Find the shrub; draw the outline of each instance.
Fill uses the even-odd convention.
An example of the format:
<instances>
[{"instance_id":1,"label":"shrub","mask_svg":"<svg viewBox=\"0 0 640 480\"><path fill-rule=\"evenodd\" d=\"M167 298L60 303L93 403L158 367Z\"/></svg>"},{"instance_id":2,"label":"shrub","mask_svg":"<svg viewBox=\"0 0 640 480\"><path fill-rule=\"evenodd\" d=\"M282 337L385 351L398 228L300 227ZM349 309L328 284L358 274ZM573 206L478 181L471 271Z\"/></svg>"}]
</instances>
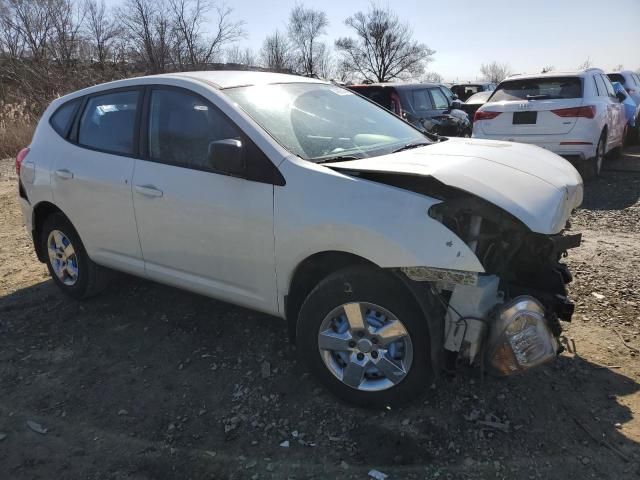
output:
<instances>
[{"instance_id":1,"label":"shrub","mask_svg":"<svg viewBox=\"0 0 640 480\"><path fill-rule=\"evenodd\" d=\"M29 145L35 125L35 121L27 108L26 102L16 103L8 103L0 102L0 158L15 157L19 150Z\"/></svg>"}]
</instances>

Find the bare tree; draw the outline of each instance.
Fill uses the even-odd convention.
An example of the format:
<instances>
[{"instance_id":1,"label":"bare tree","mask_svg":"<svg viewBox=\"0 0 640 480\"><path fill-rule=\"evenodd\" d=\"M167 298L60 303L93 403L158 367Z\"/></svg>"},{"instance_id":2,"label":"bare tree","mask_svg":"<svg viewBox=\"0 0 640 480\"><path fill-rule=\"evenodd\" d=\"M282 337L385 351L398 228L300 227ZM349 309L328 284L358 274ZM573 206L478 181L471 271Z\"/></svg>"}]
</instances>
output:
<instances>
[{"instance_id":1,"label":"bare tree","mask_svg":"<svg viewBox=\"0 0 640 480\"><path fill-rule=\"evenodd\" d=\"M302 74L313 76L318 75L319 71L318 59L323 64L322 56L327 54L326 47L320 42L319 38L326 33L326 28L329 24L326 13L320 10L305 7L301 5L297 5L291 11L289 20L288 31L296 56L297 67Z\"/></svg>"},{"instance_id":2,"label":"bare tree","mask_svg":"<svg viewBox=\"0 0 640 480\"><path fill-rule=\"evenodd\" d=\"M554 70L556 68L552 65L547 65L542 68L541 73L548 73Z\"/></svg>"},{"instance_id":3,"label":"bare tree","mask_svg":"<svg viewBox=\"0 0 640 480\"><path fill-rule=\"evenodd\" d=\"M578 66L578 70L585 70L589 68L593 65L592 61L590 57L588 57Z\"/></svg>"},{"instance_id":4,"label":"bare tree","mask_svg":"<svg viewBox=\"0 0 640 480\"><path fill-rule=\"evenodd\" d=\"M337 50L341 52L344 60L353 70L368 80L383 82L399 77L419 75L424 72L425 65L430 61L435 51L414 40L412 30L407 22L402 22L395 13L388 8L383 8L372 4L367 12L358 12L345 20L345 24L356 32L356 38L347 37L339 38L335 43Z\"/></svg>"},{"instance_id":5,"label":"bare tree","mask_svg":"<svg viewBox=\"0 0 640 480\"><path fill-rule=\"evenodd\" d=\"M226 50L225 55L225 62L233 64L249 66L255 66L257 63L257 58L255 54L252 49L248 48L241 48L235 45Z\"/></svg>"},{"instance_id":6,"label":"bare tree","mask_svg":"<svg viewBox=\"0 0 640 480\"><path fill-rule=\"evenodd\" d=\"M86 6L87 14L87 18L85 24L85 33L94 55L99 65L103 68L108 60L111 56L111 49L121 31L114 16L110 15L106 8L104 0L96 1L98 0L87 0Z\"/></svg>"},{"instance_id":7,"label":"bare tree","mask_svg":"<svg viewBox=\"0 0 640 480\"><path fill-rule=\"evenodd\" d=\"M51 37L49 44L52 51L54 59L60 64L68 68L78 57L81 33L86 14L86 4L72 0L51 0L49 4L52 24Z\"/></svg>"},{"instance_id":8,"label":"bare tree","mask_svg":"<svg viewBox=\"0 0 640 480\"><path fill-rule=\"evenodd\" d=\"M613 71L618 72L619 72L625 69L623 64L619 64L615 67L614 67Z\"/></svg>"},{"instance_id":9,"label":"bare tree","mask_svg":"<svg viewBox=\"0 0 640 480\"><path fill-rule=\"evenodd\" d=\"M225 6L215 6L208 0L169 0L169 5L173 18L173 25L180 67L194 70L202 68L213 61L216 56L220 54L224 46L244 37L243 21L233 21L231 17L233 9ZM212 9L216 13L215 29L209 37L202 27L207 23L207 17Z\"/></svg>"},{"instance_id":10,"label":"bare tree","mask_svg":"<svg viewBox=\"0 0 640 480\"><path fill-rule=\"evenodd\" d=\"M265 67L278 72L285 72L292 69L292 57L291 46L286 36L276 30L273 34L266 37L261 50L260 55L262 63Z\"/></svg>"},{"instance_id":11,"label":"bare tree","mask_svg":"<svg viewBox=\"0 0 640 480\"><path fill-rule=\"evenodd\" d=\"M170 59L171 30L166 5L163 0L126 0L118 14L129 40L131 48L146 70L151 73L161 73L167 70Z\"/></svg>"},{"instance_id":12,"label":"bare tree","mask_svg":"<svg viewBox=\"0 0 640 480\"><path fill-rule=\"evenodd\" d=\"M18 34L25 47L26 52L33 59L38 61L47 59L48 42L53 25L53 16L51 13L51 0L4 0L4 14L8 27Z\"/></svg>"},{"instance_id":13,"label":"bare tree","mask_svg":"<svg viewBox=\"0 0 640 480\"><path fill-rule=\"evenodd\" d=\"M421 79L423 82L438 83L438 84L443 82L443 76L436 72L426 72L422 77Z\"/></svg>"},{"instance_id":14,"label":"bare tree","mask_svg":"<svg viewBox=\"0 0 640 480\"><path fill-rule=\"evenodd\" d=\"M512 74L512 72L509 63L499 63L495 61L490 63L481 65L480 70L482 77L487 81L493 83L499 83L507 77Z\"/></svg>"},{"instance_id":15,"label":"bare tree","mask_svg":"<svg viewBox=\"0 0 640 480\"><path fill-rule=\"evenodd\" d=\"M18 27L12 15L13 13L11 8L3 2L0 2L0 50L8 60L15 60L23 56L25 49L25 43L21 31Z\"/></svg>"}]
</instances>

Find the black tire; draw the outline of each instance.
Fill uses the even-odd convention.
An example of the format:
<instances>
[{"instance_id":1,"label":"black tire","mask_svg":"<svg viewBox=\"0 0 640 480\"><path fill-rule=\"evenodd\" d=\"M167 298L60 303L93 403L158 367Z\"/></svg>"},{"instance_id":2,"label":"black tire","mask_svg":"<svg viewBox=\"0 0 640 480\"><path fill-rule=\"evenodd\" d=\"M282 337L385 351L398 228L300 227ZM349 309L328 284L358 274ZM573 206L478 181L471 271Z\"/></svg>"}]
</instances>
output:
<instances>
[{"instance_id":1,"label":"black tire","mask_svg":"<svg viewBox=\"0 0 640 480\"><path fill-rule=\"evenodd\" d=\"M636 127L629 127L626 139L628 145L635 145L640 144L640 116L636 121Z\"/></svg>"},{"instance_id":2,"label":"black tire","mask_svg":"<svg viewBox=\"0 0 640 480\"><path fill-rule=\"evenodd\" d=\"M105 288L108 278L107 271L92 261L88 256L79 235L69 220L61 213L57 212L52 214L45 219L40 230L41 234L40 239L42 251L46 258L46 264L52 278L58 287L66 294L76 299L82 299L90 297L98 293ZM57 276L48 253L48 241L50 233L55 230L62 232L70 242L75 252L77 267L77 280L71 285L66 284Z\"/></svg>"},{"instance_id":3,"label":"black tire","mask_svg":"<svg viewBox=\"0 0 640 480\"><path fill-rule=\"evenodd\" d=\"M347 402L366 407L378 408L405 403L418 397L430 384L432 377L429 336L427 322L410 293L400 281L391 274L375 267L364 266L346 268L330 275L318 284L308 296L302 305L297 326L297 346L300 356L314 375L335 395ZM410 338L413 351L413 359L406 375L400 382L384 390L374 391L364 391L346 385L331 372L322 359L318 343L319 331L324 320L336 307L353 302L364 302L374 304L391 312L404 326Z\"/></svg>"},{"instance_id":4,"label":"black tire","mask_svg":"<svg viewBox=\"0 0 640 480\"><path fill-rule=\"evenodd\" d=\"M601 135L598 142L596 149L596 155L589 162L589 177L594 178L600 176L602 171L602 167L604 163L606 146L606 130L604 130Z\"/></svg>"}]
</instances>

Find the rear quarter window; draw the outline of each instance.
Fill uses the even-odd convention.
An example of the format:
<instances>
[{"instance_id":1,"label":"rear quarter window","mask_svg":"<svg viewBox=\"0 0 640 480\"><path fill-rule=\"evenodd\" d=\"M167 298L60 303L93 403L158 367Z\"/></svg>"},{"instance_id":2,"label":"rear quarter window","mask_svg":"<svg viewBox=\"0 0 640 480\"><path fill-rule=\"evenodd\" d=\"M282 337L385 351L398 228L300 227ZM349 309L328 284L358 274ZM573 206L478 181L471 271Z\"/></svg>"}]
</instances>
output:
<instances>
[{"instance_id":1,"label":"rear quarter window","mask_svg":"<svg viewBox=\"0 0 640 480\"><path fill-rule=\"evenodd\" d=\"M506 101L532 100L555 99L564 99L581 98L583 95L583 88L581 79L577 77L557 77L553 78L539 78L503 81L495 91L491 98L491 102Z\"/></svg>"},{"instance_id":2,"label":"rear quarter window","mask_svg":"<svg viewBox=\"0 0 640 480\"><path fill-rule=\"evenodd\" d=\"M65 103L56 110L50 119L50 123L54 130L62 137L66 137L67 133L81 100L78 98Z\"/></svg>"}]
</instances>

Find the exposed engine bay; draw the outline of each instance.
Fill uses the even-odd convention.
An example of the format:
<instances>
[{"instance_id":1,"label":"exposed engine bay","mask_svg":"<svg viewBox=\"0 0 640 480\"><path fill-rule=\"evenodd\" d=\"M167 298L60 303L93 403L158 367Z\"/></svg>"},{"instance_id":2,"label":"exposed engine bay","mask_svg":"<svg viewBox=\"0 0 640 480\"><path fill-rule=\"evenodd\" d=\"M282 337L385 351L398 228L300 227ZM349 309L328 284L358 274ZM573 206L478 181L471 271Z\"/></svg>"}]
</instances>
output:
<instances>
[{"instance_id":1,"label":"exposed engine bay","mask_svg":"<svg viewBox=\"0 0 640 480\"><path fill-rule=\"evenodd\" d=\"M558 340L562 330L559 320L570 321L575 307L567 295L566 285L571 282L572 277L566 265L560 262L567 251L580 245L582 235L561 233L550 235L534 233L514 216L489 202L467 192L447 186L432 177L370 172L355 172L359 177L405 189L442 200L430 208L428 214L444 225L466 243L482 263L485 272L481 274L423 267L403 268L402 272L414 281L431 282L432 288L446 306L444 336L444 350L456 353L457 360L472 362L481 361L495 374L505 375L528 369L553 359L562 350Z\"/></svg>"}]
</instances>

